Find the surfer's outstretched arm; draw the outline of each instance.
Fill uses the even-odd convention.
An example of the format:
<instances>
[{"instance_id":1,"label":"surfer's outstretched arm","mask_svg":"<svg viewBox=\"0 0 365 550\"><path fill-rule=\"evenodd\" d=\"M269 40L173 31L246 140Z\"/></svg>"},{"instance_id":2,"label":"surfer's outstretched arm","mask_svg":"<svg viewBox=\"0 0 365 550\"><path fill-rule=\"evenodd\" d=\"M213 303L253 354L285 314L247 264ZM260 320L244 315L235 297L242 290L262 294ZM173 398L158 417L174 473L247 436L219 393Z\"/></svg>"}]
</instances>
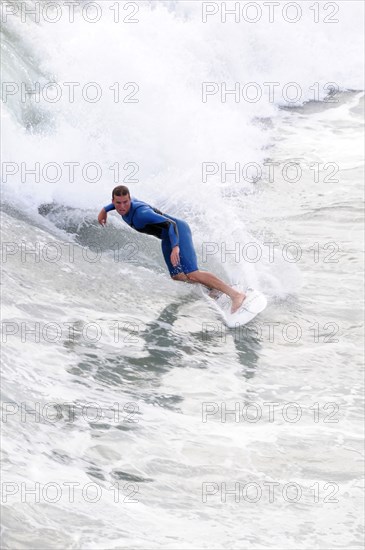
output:
<instances>
[{"instance_id":1,"label":"surfer's outstretched arm","mask_svg":"<svg viewBox=\"0 0 365 550\"><path fill-rule=\"evenodd\" d=\"M105 209L103 207L98 216L98 221L103 227L106 224L107 220L107 213Z\"/></svg>"},{"instance_id":2,"label":"surfer's outstretched arm","mask_svg":"<svg viewBox=\"0 0 365 550\"><path fill-rule=\"evenodd\" d=\"M115 205L112 203L105 207L103 207L98 216L98 222L102 225L104 226L106 224L107 218L107 213L110 211L115 210Z\"/></svg>"}]
</instances>

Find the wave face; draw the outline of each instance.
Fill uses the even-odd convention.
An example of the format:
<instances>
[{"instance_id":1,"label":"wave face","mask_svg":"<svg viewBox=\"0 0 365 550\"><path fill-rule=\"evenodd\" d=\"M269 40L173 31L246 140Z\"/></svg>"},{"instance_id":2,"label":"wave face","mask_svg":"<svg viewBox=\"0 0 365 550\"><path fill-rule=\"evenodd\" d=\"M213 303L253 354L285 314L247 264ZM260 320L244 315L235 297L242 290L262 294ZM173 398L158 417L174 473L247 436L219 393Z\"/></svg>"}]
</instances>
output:
<instances>
[{"instance_id":1,"label":"wave face","mask_svg":"<svg viewBox=\"0 0 365 550\"><path fill-rule=\"evenodd\" d=\"M215 178L211 176L206 185L202 185L202 162L213 162L223 156L228 168L236 162L263 162L273 135L264 120L277 115L278 107L288 105L288 100L298 96L297 106L312 99L323 100L332 88L326 84L332 83L341 90L362 90L361 39L360 23L362 7L360 2L340 3L339 13L332 16L332 10L318 14L319 22L315 23L316 11L302 8L301 19L295 24L285 21L281 6L274 13L274 23L270 24L268 8L264 9L258 23L245 22L241 13L239 24L227 15L227 23L221 23L223 7L203 24L202 2L178 2L139 2L137 14L132 16L133 6L117 13L112 1L99 3L100 14L91 9L84 12L82 3L74 12L74 22L69 24L70 10L60 2L60 13L40 11L38 23L28 16L23 24L20 9L16 16L7 15L3 30L3 81L24 82L36 92L20 104L21 92L11 95L10 90L3 111L3 126L8 138L2 155L7 162L25 163L24 170L34 168L35 161L40 163L39 181L25 173L26 184L21 185L21 169L4 184L7 198L13 202L22 201L32 207L50 201L77 208L97 208L108 200L114 181L129 180L134 193L156 203L166 203L178 211L182 202L198 211L202 200L207 214L215 215L218 208L234 218L235 209L230 203L227 211ZM237 82L243 87L250 82L257 84L240 91L239 103L231 93L224 104L219 102L222 82L231 91ZM219 91L202 103L202 82L219 84ZM97 162L102 172L92 168L82 170L89 162ZM49 168L47 173L47 163L58 163L61 169ZM85 16L101 19L93 25L86 20ZM296 14L288 9L286 17L292 20ZM40 3L27 1L28 10ZM129 18L140 22L128 24L121 22ZM254 19L254 12L247 11L246 19ZM61 19L53 24L46 21L57 16ZM120 168L119 180L114 167L117 162ZM329 21L339 19L338 23L323 23L326 16ZM284 88L288 83L295 83L295 87ZM57 84L55 88L47 86L51 81ZM73 162L81 163L73 167L68 164ZM121 23L113 23L118 16ZM92 102L100 94L100 101ZM260 101L251 100L262 95Z\"/></svg>"}]
</instances>

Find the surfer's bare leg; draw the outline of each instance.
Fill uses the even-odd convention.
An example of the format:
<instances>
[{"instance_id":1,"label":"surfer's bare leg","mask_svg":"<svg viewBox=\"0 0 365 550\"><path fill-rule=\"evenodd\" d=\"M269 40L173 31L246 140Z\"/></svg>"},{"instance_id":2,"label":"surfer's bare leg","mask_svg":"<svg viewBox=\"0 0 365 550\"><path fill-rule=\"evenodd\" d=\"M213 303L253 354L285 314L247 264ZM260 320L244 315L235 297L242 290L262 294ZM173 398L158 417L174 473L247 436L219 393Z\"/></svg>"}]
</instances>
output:
<instances>
[{"instance_id":1,"label":"surfer's bare leg","mask_svg":"<svg viewBox=\"0 0 365 550\"><path fill-rule=\"evenodd\" d=\"M187 282L199 283L202 284L210 289L214 289L222 292L230 297L232 301L232 305L231 312L233 313L237 311L242 304L246 296L246 295L235 290L225 283L220 279L213 274L209 272L201 271L198 270L187 274L180 274L172 277L175 279Z\"/></svg>"},{"instance_id":2,"label":"surfer's bare leg","mask_svg":"<svg viewBox=\"0 0 365 550\"><path fill-rule=\"evenodd\" d=\"M196 282L194 281L189 279L187 275L183 273L179 274L171 277L175 280L193 284ZM222 292L212 288L208 287L206 287L210 290L209 295L211 298L216 299L222 294Z\"/></svg>"},{"instance_id":3,"label":"surfer's bare leg","mask_svg":"<svg viewBox=\"0 0 365 550\"><path fill-rule=\"evenodd\" d=\"M182 273L180 273L171 277L173 278L173 279L178 281L187 282L187 283L192 282L191 280L190 282L186 274Z\"/></svg>"}]
</instances>

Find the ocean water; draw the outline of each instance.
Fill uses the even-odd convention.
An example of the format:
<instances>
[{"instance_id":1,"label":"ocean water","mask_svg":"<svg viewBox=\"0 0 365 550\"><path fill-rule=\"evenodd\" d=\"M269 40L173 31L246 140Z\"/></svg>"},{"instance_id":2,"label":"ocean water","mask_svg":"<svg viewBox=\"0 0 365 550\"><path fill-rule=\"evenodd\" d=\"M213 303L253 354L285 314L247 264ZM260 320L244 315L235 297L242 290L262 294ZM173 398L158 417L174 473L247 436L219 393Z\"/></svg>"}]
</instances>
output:
<instances>
[{"instance_id":1,"label":"ocean water","mask_svg":"<svg viewBox=\"0 0 365 550\"><path fill-rule=\"evenodd\" d=\"M363 548L363 151L364 145L363 4L359 2L278 3L271 23L268 5L238 1L239 10L224 19L224 9L234 9L235 2L96 2L75 4L73 23L69 4L26 1L2 3L2 381L2 547L11 549L118 548L352 549ZM244 328L229 330L198 288L169 280L157 239L131 231L115 213L110 213L105 229L97 224L97 213L108 203L115 184L124 182L136 197L190 223L201 268L215 272L229 283L259 288L269 298L266 310Z\"/></svg>"}]
</instances>

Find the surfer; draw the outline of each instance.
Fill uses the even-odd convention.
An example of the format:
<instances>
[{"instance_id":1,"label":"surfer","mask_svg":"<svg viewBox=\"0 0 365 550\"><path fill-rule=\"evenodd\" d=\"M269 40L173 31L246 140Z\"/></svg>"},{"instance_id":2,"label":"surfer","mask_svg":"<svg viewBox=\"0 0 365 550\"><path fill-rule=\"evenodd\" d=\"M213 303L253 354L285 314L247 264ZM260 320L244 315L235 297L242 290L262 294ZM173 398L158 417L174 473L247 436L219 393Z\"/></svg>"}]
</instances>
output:
<instances>
[{"instance_id":1,"label":"surfer","mask_svg":"<svg viewBox=\"0 0 365 550\"><path fill-rule=\"evenodd\" d=\"M107 213L115 209L127 224L139 232L149 234L161 239L163 255L171 276L175 280L186 282L202 284L211 290L213 289L229 296L232 301L231 313L235 313L241 306L247 295L235 290L213 274L198 269L196 253L193 246L191 230L188 224L183 220L165 214L144 202L131 197L129 190L126 186L121 185L114 188L112 194L112 203L102 208L98 216L98 222L104 226L107 220Z\"/></svg>"}]
</instances>

